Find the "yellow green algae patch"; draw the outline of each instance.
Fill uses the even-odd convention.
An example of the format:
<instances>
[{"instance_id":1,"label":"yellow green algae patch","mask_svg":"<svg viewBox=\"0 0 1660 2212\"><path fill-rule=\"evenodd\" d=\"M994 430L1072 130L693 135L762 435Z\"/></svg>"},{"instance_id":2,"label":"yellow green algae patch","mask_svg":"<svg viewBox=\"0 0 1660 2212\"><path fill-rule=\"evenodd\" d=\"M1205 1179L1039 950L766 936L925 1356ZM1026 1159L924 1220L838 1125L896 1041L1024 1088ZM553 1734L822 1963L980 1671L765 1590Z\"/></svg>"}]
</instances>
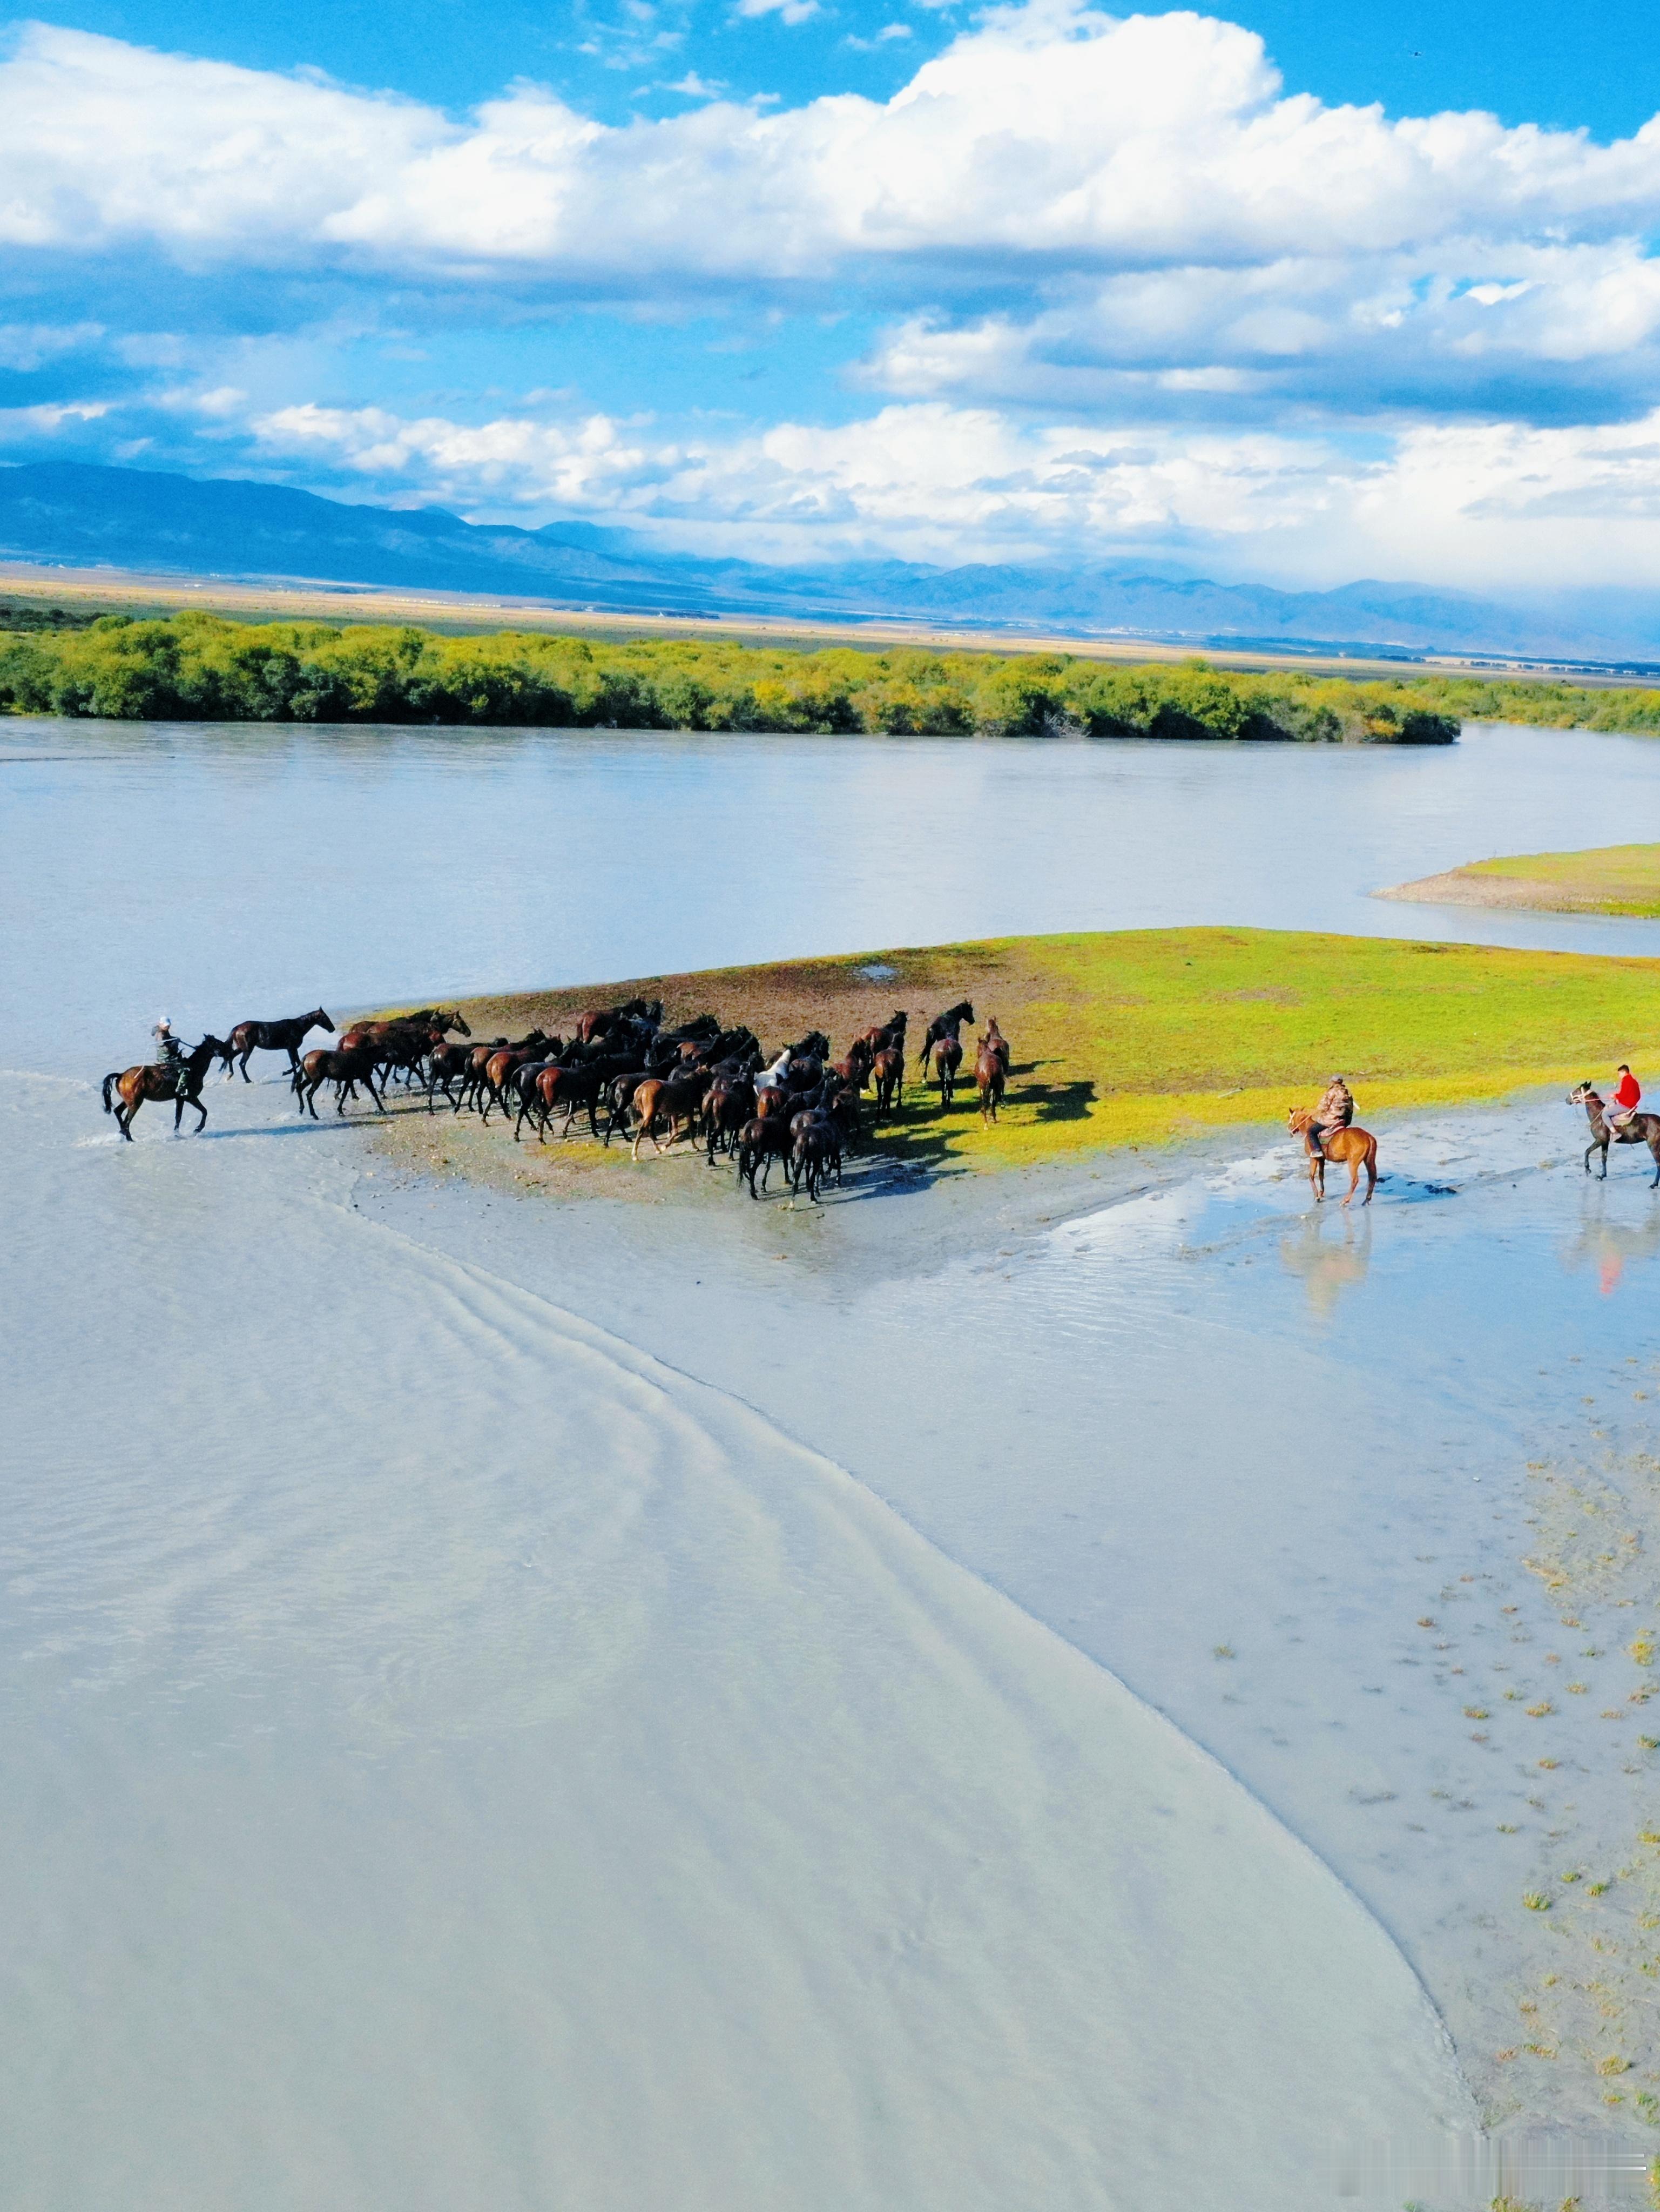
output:
<instances>
[{"instance_id":1,"label":"yellow green algae patch","mask_svg":"<svg viewBox=\"0 0 1660 2212\"><path fill-rule=\"evenodd\" d=\"M463 1002L476 1036L566 1030L575 1012L632 996L660 997L671 1023L707 1010L752 1029L769 1049L822 1028L839 1054L861 1030L907 1009L913 1052L928 1017L964 996L976 1006L976 1031L994 1014L1013 1046L1013 1070L999 1123L982 1129L971 1079L946 1114L908 1067L904 1110L880 1129L883 1145L903 1154L988 1166L1024 1164L1100 1147L1153 1145L1234 1125L1282 1121L1288 1105L1312 1101L1332 1073L1342 1072L1357 1092L1362 1120L1392 1110L1492 1099L1528 1085L1605 1076L1620 1060L1660 1067L1660 961L1244 929L1198 928L1012 938L681 975ZM972 1032L965 1028L965 1077L972 1074Z\"/></svg>"},{"instance_id":2,"label":"yellow green algae patch","mask_svg":"<svg viewBox=\"0 0 1660 2212\"><path fill-rule=\"evenodd\" d=\"M1600 848L1493 858L1382 891L1378 896L1394 899L1632 917L1660 917L1660 844L1630 844Z\"/></svg>"}]
</instances>

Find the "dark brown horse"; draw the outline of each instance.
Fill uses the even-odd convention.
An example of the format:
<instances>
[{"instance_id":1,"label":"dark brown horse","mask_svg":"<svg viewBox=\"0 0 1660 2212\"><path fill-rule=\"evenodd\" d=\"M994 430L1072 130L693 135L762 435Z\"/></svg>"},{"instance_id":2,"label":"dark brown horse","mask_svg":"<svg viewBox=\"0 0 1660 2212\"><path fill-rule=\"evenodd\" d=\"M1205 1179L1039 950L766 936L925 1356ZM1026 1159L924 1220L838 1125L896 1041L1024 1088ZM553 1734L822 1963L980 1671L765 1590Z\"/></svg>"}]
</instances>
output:
<instances>
[{"instance_id":1,"label":"dark brown horse","mask_svg":"<svg viewBox=\"0 0 1660 2212\"><path fill-rule=\"evenodd\" d=\"M933 1047L942 1039L958 1040L961 1026L964 1021L972 1022L976 1018L972 1004L965 999L939 1014L929 1023L921 1044L919 1055L921 1065L926 1069L929 1064Z\"/></svg>"},{"instance_id":2,"label":"dark brown horse","mask_svg":"<svg viewBox=\"0 0 1660 2212\"><path fill-rule=\"evenodd\" d=\"M226 1058L226 1080L231 1079L233 1060L238 1065L244 1082L252 1082L247 1072L249 1057L255 1049L284 1051L288 1054L291 1079L299 1066L300 1048L307 1035L315 1026L334 1034L335 1024L320 1006L306 1014L271 1022L249 1020L238 1023L231 1030Z\"/></svg>"},{"instance_id":3,"label":"dark brown horse","mask_svg":"<svg viewBox=\"0 0 1660 2212\"><path fill-rule=\"evenodd\" d=\"M876 1053L872 1069L876 1091L876 1110L879 1115L891 1111L897 1101L903 1103L903 1052L898 1046L883 1048Z\"/></svg>"},{"instance_id":4,"label":"dark brown horse","mask_svg":"<svg viewBox=\"0 0 1660 2212\"><path fill-rule=\"evenodd\" d=\"M1647 1113L1634 1113L1625 1123L1612 1127L1606 1119L1606 1103L1589 1082L1583 1082L1569 1095L1567 1103L1583 1105L1586 1110L1592 1139L1584 1153L1584 1172L1590 1174L1591 1154L1601 1152L1601 1180L1607 1177L1609 1144L1646 1144L1655 1164L1655 1175L1650 1188L1660 1188L1660 1116Z\"/></svg>"},{"instance_id":5,"label":"dark brown horse","mask_svg":"<svg viewBox=\"0 0 1660 2212\"><path fill-rule=\"evenodd\" d=\"M317 1119L314 1103L316 1093L325 1082L332 1081L336 1086L337 1113L343 1115L346 1099L356 1096L356 1085L362 1082L380 1113L386 1112L384 1098L376 1089L374 1081L375 1055L374 1045L365 1042L354 1048L337 1049L317 1048L306 1054L293 1081L300 1103L300 1110Z\"/></svg>"},{"instance_id":6,"label":"dark brown horse","mask_svg":"<svg viewBox=\"0 0 1660 2212\"><path fill-rule=\"evenodd\" d=\"M131 1125L140 1106L147 1101L174 1101L176 1133L179 1130L184 1106L192 1105L199 1115L198 1134L206 1125L208 1116L200 1097L207 1070L216 1058L224 1058L227 1042L210 1035L184 1057L177 1071L150 1063L110 1073L103 1079L102 1098L105 1113L114 1113L122 1138L131 1142ZM122 1103L112 1103L112 1089Z\"/></svg>"},{"instance_id":7,"label":"dark brown horse","mask_svg":"<svg viewBox=\"0 0 1660 2212\"><path fill-rule=\"evenodd\" d=\"M964 1047L956 1034L948 1034L933 1040L931 1048L933 1072L939 1085L942 1108L948 1107L952 1101L958 1075L964 1056Z\"/></svg>"},{"instance_id":8,"label":"dark brown horse","mask_svg":"<svg viewBox=\"0 0 1660 2212\"><path fill-rule=\"evenodd\" d=\"M1309 1109L1296 1107L1288 1111L1287 1122L1292 1133L1303 1136L1307 1156L1310 1182L1316 1203L1324 1198L1325 1166L1329 1161L1350 1167L1350 1188L1341 1203L1347 1207L1353 1200L1363 1167L1370 1178L1363 1205L1370 1203L1378 1180L1377 1164L1377 1149L1376 1138L1357 1126L1334 1128L1326 1134L1323 1148L1314 1140L1314 1116Z\"/></svg>"},{"instance_id":9,"label":"dark brown horse","mask_svg":"<svg viewBox=\"0 0 1660 2212\"><path fill-rule=\"evenodd\" d=\"M908 1016L903 1009L896 1012L885 1025L867 1029L858 1040L868 1048L873 1056L889 1049L897 1049L903 1058L905 1048Z\"/></svg>"}]
</instances>

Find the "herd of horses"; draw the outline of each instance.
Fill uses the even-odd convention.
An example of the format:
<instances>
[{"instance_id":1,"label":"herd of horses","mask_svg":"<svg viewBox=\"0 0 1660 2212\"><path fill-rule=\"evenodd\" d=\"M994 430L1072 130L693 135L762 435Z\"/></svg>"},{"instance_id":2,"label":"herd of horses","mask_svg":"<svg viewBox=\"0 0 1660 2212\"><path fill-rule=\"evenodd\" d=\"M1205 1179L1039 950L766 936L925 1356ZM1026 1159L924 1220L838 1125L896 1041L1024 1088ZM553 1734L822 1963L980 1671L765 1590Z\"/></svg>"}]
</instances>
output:
<instances>
[{"instance_id":1,"label":"herd of horses","mask_svg":"<svg viewBox=\"0 0 1660 2212\"><path fill-rule=\"evenodd\" d=\"M804 1188L813 1202L830 1176L841 1184L843 1157L863 1139L866 1091L879 1121L903 1103L909 1019L903 1010L855 1036L841 1059L833 1058L830 1037L814 1030L770 1061L748 1028L725 1029L714 1013L666 1028L660 1003L638 999L577 1015L566 1038L533 1029L524 1038L475 1042L458 1008L429 1008L338 1031L322 1006L283 1020L240 1022L224 1040L210 1033L173 1068L142 1064L103 1078L103 1105L129 1141L132 1121L145 1101L173 1102L175 1133L188 1105L207 1126L201 1089L214 1064L246 1081L254 1052L285 1052L299 1109L315 1119L318 1092L331 1085L338 1115L362 1089L382 1113L390 1081L423 1089L429 1114L441 1096L454 1112L500 1113L519 1142L528 1122L542 1144L556 1118L562 1139L583 1116L590 1135L607 1146L620 1131L638 1160L642 1144L700 1142L711 1165L719 1153L735 1158L739 1179L758 1198L778 1163L794 1196ZM1365 1174L1367 1205L1378 1182L1377 1139L1357 1126L1329 1130L1316 1142L1312 1114L1298 1107L1288 1113L1289 1131L1302 1139L1313 1197L1323 1200L1328 1164L1349 1167L1348 1206ZM1597 1155L1606 1180L1610 1145L1645 1145L1655 1164L1651 1188L1660 1188L1660 1115L1639 1113L1611 1123L1605 1102L1588 1080L1570 1092L1567 1103L1584 1108L1591 1131L1584 1168ZM928 1022L913 1068L938 1088L942 1109L952 1105L966 1055L961 1031L976 1015L964 998ZM983 1124L995 1122L1011 1070L1010 1047L994 1017L975 1045L974 1079ZM319 1028L337 1037L333 1048L306 1048L308 1035Z\"/></svg>"},{"instance_id":2,"label":"herd of horses","mask_svg":"<svg viewBox=\"0 0 1660 2212\"><path fill-rule=\"evenodd\" d=\"M528 1123L542 1145L556 1121L561 1139L584 1119L589 1136L607 1146L620 1132L638 1160L642 1145L698 1143L712 1165L719 1153L734 1159L739 1180L758 1199L777 1164L794 1197L804 1189L812 1202L864 1138L866 1093L879 1122L903 1103L909 1018L903 1010L855 1036L838 1060L825 1033L815 1030L769 1059L747 1027L725 1028L714 1013L666 1027L661 1003L640 999L577 1014L563 1036L535 1029L521 1038L475 1042L459 1009L430 1007L383 1020L356 1022L340 1033L323 1007L281 1021L239 1023L225 1039L210 1034L172 1069L140 1066L104 1078L103 1103L129 1141L132 1120L145 1100L173 1101L175 1132L188 1105L206 1126L202 1086L216 1063L246 1080L254 1052L285 1052L299 1110L316 1119L318 1093L331 1086L338 1115L362 1092L382 1113L390 1083L423 1091L429 1114L441 1097L453 1112L476 1111L486 1124L498 1111L519 1142ZM976 1016L964 998L928 1022L910 1073L938 1088L942 1109L952 1104L967 1053L961 1032ZM975 1044L974 1078L982 1124L995 1122L1011 1072L1011 1048L994 1017ZM335 1035L333 1046L307 1046L312 1030Z\"/></svg>"}]
</instances>

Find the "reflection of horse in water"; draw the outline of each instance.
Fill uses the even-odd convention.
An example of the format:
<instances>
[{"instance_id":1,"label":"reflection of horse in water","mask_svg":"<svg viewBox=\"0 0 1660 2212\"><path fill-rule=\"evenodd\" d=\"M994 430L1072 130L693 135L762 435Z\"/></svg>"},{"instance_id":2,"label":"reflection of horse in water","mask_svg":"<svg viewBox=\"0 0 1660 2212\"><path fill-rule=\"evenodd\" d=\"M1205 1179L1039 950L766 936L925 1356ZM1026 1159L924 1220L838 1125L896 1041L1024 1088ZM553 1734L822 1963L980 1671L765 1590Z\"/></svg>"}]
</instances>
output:
<instances>
[{"instance_id":1,"label":"reflection of horse in water","mask_svg":"<svg viewBox=\"0 0 1660 2212\"><path fill-rule=\"evenodd\" d=\"M1316 1203L1323 1199L1325 1168L1329 1161L1350 1167L1350 1186L1342 1203L1346 1207L1352 1202L1363 1167L1370 1180L1363 1205L1370 1203L1377 1182L1377 1139L1365 1130L1354 1126L1333 1129L1326 1134L1323 1150L1314 1140L1314 1115L1306 1109L1292 1108L1286 1117L1290 1132L1303 1138L1308 1159L1309 1177Z\"/></svg>"},{"instance_id":2,"label":"reflection of horse in water","mask_svg":"<svg viewBox=\"0 0 1660 2212\"><path fill-rule=\"evenodd\" d=\"M1569 1094L1567 1103L1584 1106L1592 1139L1584 1153L1584 1170L1589 1175L1592 1153L1601 1152L1602 1179L1607 1179L1609 1144L1645 1144L1656 1164L1651 1188L1660 1188L1660 1115L1638 1111L1617 1127L1608 1122L1606 1103L1589 1081L1584 1081Z\"/></svg>"},{"instance_id":3,"label":"reflection of horse in water","mask_svg":"<svg viewBox=\"0 0 1660 2212\"><path fill-rule=\"evenodd\" d=\"M1612 1295L1620 1285L1628 1263L1651 1262L1660 1256L1660 1215L1649 1209L1644 1216L1626 1222L1607 1218L1604 1196L1599 1188L1584 1194L1584 1212L1578 1235L1560 1247L1560 1262L1568 1272L1595 1268L1602 1296Z\"/></svg>"},{"instance_id":4,"label":"reflection of horse in water","mask_svg":"<svg viewBox=\"0 0 1660 2212\"><path fill-rule=\"evenodd\" d=\"M1340 1242L1327 1233L1324 1224L1330 1218L1310 1213L1301 1218L1297 1232L1280 1238L1278 1253L1283 1268L1303 1279L1310 1310L1318 1321L1330 1321L1343 1292L1362 1282L1369 1269L1371 1239L1371 1216L1363 1213L1358 1221L1352 1216L1343 1219Z\"/></svg>"}]
</instances>

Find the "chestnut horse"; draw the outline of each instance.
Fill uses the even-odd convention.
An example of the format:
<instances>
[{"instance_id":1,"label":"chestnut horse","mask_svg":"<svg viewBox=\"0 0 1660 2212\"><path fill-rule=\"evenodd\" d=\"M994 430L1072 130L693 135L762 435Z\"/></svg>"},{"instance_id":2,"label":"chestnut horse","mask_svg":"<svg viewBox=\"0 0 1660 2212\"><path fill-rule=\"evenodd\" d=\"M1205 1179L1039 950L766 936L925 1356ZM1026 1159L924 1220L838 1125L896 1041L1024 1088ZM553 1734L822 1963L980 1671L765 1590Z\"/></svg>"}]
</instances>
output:
<instances>
[{"instance_id":1,"label":"chestnut horse","mask_svg":"<svg viewBox=\"0 0 1660 2212\"><path fill-rule=\"evenodd\" d=\"M1307 1155L1310 1182L1316 1203L1325 1198L1324 1171L1328 1160L1350 1167L1350 1187L1341 1204L1347 1207L1353 1198L1363 1167L1370 1178L1363 1205L1370 1203L1378 1180L1377 1164L1377 1139L1358 1126L1335 1128L1327 1133L1323 1149L1313 1139L1314 1115L1309 1109L1296 1107L1288 1111L1287 1122L1291 1133L1303 1137Z\"/></svg>"},{"instance_id":2,"label":"chestnut horse","mask_svg":"<svg viewBox=\"0 0 1660 2212\"><path fill-rule=\"evenodd\" d=\"M982 1040L977 1055L976 1077L983 1127L994 1122L1006 1091L1007 1062L1005 1053L994 1049L991 1044Z\"/></svg>"},{"instance_id":3,"label":"chestnut horse","mask_svg":"<svg viewBox=\"0 0 1660 2212\"><path fill-rule=\"evenodd\" d=\"M122 1138L131 1142L131 1126L141 1104L147 1100L164 1102L172 1097L175 1107L175 1133L179 1133L184 1106L193 1105L199 1116L198 1133L206 1126L208 1117L201 1099L202 1085L210 1064L227 1053L226 1042L210 1035L184 1057L178 1072L154 1064L136 1066L123 1072L112 1072L102 1079L103 1110L115 1115ZM120 1099L120 1105L112 1103L112 1086Z\"/></svg>"},{"instance_id":4,"label":"chestnut horse","mask_svg":"<svg viewBox=\"0 0 1660 2212\"><path fill-rule=\"evenodd\" d=\"M1605 1103L1589 1081L1580 1083L1568 1097L1567 1103L1583 1105L1587 1112L1592 1139L1584 1154L1584 1171L1590 1174L1591 1153L1601 1151L1602 1179L1607 1178L1609 1143L1646 1145L1654 1161L1656 1173L1650 1188L1660 1188L1660 1116L1646 1113L1634 1113L1627 1122L1614 1127L1607 1121Z\"/></svg>"}]
</instances>

